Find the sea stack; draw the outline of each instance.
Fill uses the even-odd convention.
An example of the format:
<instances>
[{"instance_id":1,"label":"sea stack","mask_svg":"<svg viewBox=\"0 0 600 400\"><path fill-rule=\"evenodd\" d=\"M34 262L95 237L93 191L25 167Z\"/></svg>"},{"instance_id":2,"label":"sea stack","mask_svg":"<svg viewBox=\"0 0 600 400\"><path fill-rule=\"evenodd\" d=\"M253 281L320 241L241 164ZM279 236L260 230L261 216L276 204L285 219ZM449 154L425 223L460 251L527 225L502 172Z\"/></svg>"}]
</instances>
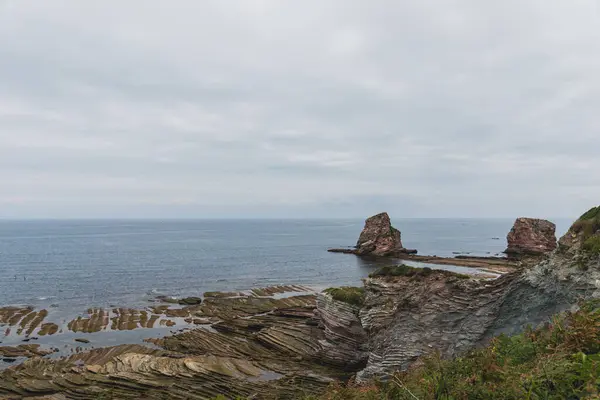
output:
<instances>
[{"instance_id":1,"label":"sea stack","mask_svg":"<svg viewBox=\"0 0 600 400\"><path fill-rule=\"evenodd\" d=\"M404 251L401 240L401 232L392 226L389 215L385 211L369 218L365 221L365 225L356 244L356 255L366 255L385 256Z\"/></svg>"},{"instance_id":2,"label":"sea stack","mask_svg":"<svg viewBox=\"0 0 600 400\"><path fill-rule=\"evenodd\" d=\"M522 218L517 219L507 237L508 247L505 251L506 254L515 256L522 255L542 255L551 252L557 248L557 242L555 234L556 228L555 224L549 221L541 219L527 218Z\"/></svg>"}]
</instances>

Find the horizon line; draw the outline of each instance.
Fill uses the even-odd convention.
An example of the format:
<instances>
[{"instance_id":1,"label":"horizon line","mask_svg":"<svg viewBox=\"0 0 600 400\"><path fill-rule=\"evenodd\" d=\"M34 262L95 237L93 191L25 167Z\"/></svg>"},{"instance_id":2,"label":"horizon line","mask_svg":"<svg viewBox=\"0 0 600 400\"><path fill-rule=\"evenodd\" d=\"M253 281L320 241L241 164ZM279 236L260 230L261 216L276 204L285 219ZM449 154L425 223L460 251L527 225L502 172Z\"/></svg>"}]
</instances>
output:
<instances>
[{"instance_id":1,"label":"horizon line","mask_svg":"<svg viewBox=\"0 0 600 400\"><path fill-rule=\"evenodd\" d=\"M224 217L218 217L0 217L0 222L31 221L204 221L235 220L332 220L351 220L349 219L363 220L370 217L347 216L343 217L286 217L268 216L246 217ZM485 219L490 220L500 220L515 219L523 217L505 216L461 216L431 217L415 216L413 217L390 217L391 219L404 220L450 220L454 219L469 220ZM548 220L555 219L559 220L570 219L576 219L579 217L569 216L553 216L551 217L539 218Z\"/></svg>"}]
</instances>

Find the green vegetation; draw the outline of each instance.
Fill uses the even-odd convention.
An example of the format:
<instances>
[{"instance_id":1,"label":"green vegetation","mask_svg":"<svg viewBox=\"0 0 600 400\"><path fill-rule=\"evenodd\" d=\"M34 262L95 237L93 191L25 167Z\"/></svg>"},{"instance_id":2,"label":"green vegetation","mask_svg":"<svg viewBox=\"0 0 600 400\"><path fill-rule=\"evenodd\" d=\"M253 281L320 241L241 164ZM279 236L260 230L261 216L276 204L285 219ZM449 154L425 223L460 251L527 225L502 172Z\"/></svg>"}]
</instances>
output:
<instances>
[{"instance_id":1,"label":"green vegetation","mask_svg":"<svg viewBox=\"0 0 600 400\"><path fill-rule=\"evenodd\" d=\"M360 307L364 302L364 288L354 287L341 287L337 288L327 288L324 292L332 296L333 299L339 301L344 302L348 304Z\"/></svg>"},{"instance_id":2,"label":"green vegetation","mask_svg":"<svg viewBox=\"0 0 600 400\"><path fill-rule=\"evenodd\" d=\"M372 278L380 277L403 276L426 276L432 273L433 271L432 269L427 267L423 268L416 268L401 264L402 265L390 266L385 266L378 269L374 272L368 276Z\"/></svg>"},{"instance_id":3,"label":"green vegetation","mask_svg":"<svg viewBox=\"0 0 600 400\"><path fill-rule=\"evenodd\" d=\"M580 220L595 220L600 219L600 206L598 206L592 208L582 215L579 219Z\"/></svg>"},{"instance_id":4,"label":"green vegetation","mask_svg":"<svg viewBox=\"0 0 600 400\"><path fill-rule=\"evenodd\" d=\"M396 277L400 276L413 277L424 277L428 276L434 272L434 270L428 267L421 268L413 267L402 264L395 266L385 266L378 269L374 272L368 276L372 278L383 277ZM456 277L462 279L470 279L470 276L451 272L452 271L439 270L438 272Z\"/></svg>"},{"instance_id":5,"label":"green vegetation","mask_svg":"<svg viewBox=\"0 0 600 400\"><path fill-rule=\"evenodd\" d=\"M591 209L580 217L573 225L571 229L575 234L582 234L583 245L582 250L593 255L600 254L600 237L598 234L600 230L600 206Z\"/></svg>"},{"instance_id":6,"label":"green vegetation","mask_svg":"<svg viewBox=\"0 0 600 400\"><path fill-rule=\"evenodd\" d=\"M600 253L600 237L599 235L595 235L586 239L582 246L582 249L586 252L593 255L599 255Z\"/></svg>"},{"instance_id":7,"label":"green vegetation","mask_svg":"<svg viewBox=\"0 0 600 400\"><path fill-rule=\"evenodd\" d=\"M443 360L437 354L427 357L410 371L396 374L386 383L375 382L365 386L335 384L323 395L316 399L329 400L383 400L387 399L410 400L467 400L476 399L529 400L600 399L600 300L583 303L579 311L554 317L551 323L537 330L528 329L522 334L510 337L504 335L494 339L487 347L473 351L463 357L452 360Z\"/></svg>"}]
</instances>

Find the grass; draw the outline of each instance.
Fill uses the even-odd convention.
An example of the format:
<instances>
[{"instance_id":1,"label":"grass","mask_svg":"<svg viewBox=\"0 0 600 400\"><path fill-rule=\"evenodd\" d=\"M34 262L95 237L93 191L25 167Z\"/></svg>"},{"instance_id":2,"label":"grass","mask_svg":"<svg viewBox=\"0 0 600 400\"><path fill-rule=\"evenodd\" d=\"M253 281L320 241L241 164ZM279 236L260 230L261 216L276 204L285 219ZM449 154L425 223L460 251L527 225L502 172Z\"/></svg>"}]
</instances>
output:
<instances>
[{"instance_id":1,"label":"grass","mask_svg":"<svg viewBox=\"0 0 600 400\"><path fill-rule=\"evenodd\" d=\"M595 235L586 239L582 246L582 249L586 252L593 255L597 255L600 254L600 236L596 235Z\"/></svg>"},{"instance_id":2,"label":"grass","mask_svg":"<svg viewBox=\"0 0 600 400\"><path fill-rule=\"evenodd\" d=\"M476 399L504 400L523 400L600 399L600 300L583 303L579 311L554 317L551 323L539 329L528 329L522 334L510 337L502 335L492 340L488 346L471 352L463 357L445 361L437 353L424 358L410 371L396 373L387 383L373 382L364 386L335 384L323 395L311 399L326 400L385 400L389 399L408 400L466 400Z\"/></svg>"},{"instance_id":3,"label":"grass","mask_svg":"<svg viewBox=\"0 0 600 400\"><path fill-rule=\"evenodd\" d=\"M580 220L595 220L600 219L600 206L598 206L592 208L582 215L579 219Z\"/></svg>"},{"instance_id":4,"label":"grass","mask_svg":"<svg viewBox=\"0 0 600 400\"><path fill-rule=\"evenodd\" d=\"M572 229L576 234L583 232L583 236L584 240L586 240L595 234L600 230L600 206L592 208L585 213L573 224Z\"/></svg>"},{"instance_id":5,"label":"grass","mask_svg":"<svg viewBox=\"0 0 600 400\"><path fill-rule=\"evenodd\" d=\"M370 278L389 277L397 277L401 276L410 277L425 277L430 275L435 271L428 267L421 268L413 267L402 264L395 266L385 266L378 269L374 272L369 275ZM455 277L462 279L470 279L469 275L460 274L449 271L441 270L436 271L445 274L449 274Z\"/></svg>"},{"instance_id":6,"label":"grass","mask_svg":"<svg viewBox=\"0 0 600 400\"><path fill-rule=\"evenodd\" d=\"M579 236L583 244L582 244L581 249L584 256L595 256L600 255L600 206L592 208L582 215L571 227L570 232Z\"/></svg>"},{"instance_id":7,"label":"grass","mask_svg":"<svg viewBox=\"0 0 600 400\"><path fill-rule=\"evenodd\" d=\"M365 296L364 288L354 287L341 287L337 288L327 288L324 292L332 296L333 299L339 301L352 305L359 307L363 305L364 301L364 294Z\"/></svg>"}]
</instances>

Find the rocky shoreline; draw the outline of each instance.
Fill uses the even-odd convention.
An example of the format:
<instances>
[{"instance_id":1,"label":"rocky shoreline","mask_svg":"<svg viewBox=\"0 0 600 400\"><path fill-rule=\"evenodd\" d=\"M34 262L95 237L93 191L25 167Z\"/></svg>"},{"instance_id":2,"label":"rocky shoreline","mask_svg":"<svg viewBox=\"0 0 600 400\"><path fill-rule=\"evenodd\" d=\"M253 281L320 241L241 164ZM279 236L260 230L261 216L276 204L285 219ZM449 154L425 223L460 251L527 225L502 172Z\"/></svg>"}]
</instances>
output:
<instances>
[{"instance_id":1,"label":"rocky shoreline","mask_svg":"<svg viewBox=\"0 0 600 400\"><path fill-rule=\"evenodd\" d=\"M443 357L453 357L486 343L497 334L519 332L526 326L545 322L555 313L573 308L580 299L600 296L600 249L596 253L593 245L600 236L600 221L597 214L588 212L574 224L555 250L514 258L474 257L445 258L410 255L402 252L399 231L392 228L386 213L368 220L353 255L395 258L402 254L403 259L434 265L458 265L488 269L500 275L497 279L481 278L435 269L392 264L371 274L360 288L339 288L316 292L301 286L282 286L230 293L206 293L189 304L185 301L170 304L161 299L146 310L116 309L110 310L90 309L87 317L75 319L62 327L48 320L44 310L0 308L0 323L32 340L35 335L61 335L61 329L73 332L109 332L113 330L143 329L178 318L191 326L165 337L146 340L146 345L128 344L77 352L65 357L49 359L43 352L48 350L31 343L0 350L30 359L0 372L0 399L96 399L100 398L207 399L221 394L228 398L296 398L321 392L335 380L354 378L359 382L385 377L394 371L408 368L425 355L437 350ZM534 223L522 242L513 234L512 247L537 245L530 238L549 243L548 228L538 232L535 227L548 225Z\"/></svg>"}]
</instances>

